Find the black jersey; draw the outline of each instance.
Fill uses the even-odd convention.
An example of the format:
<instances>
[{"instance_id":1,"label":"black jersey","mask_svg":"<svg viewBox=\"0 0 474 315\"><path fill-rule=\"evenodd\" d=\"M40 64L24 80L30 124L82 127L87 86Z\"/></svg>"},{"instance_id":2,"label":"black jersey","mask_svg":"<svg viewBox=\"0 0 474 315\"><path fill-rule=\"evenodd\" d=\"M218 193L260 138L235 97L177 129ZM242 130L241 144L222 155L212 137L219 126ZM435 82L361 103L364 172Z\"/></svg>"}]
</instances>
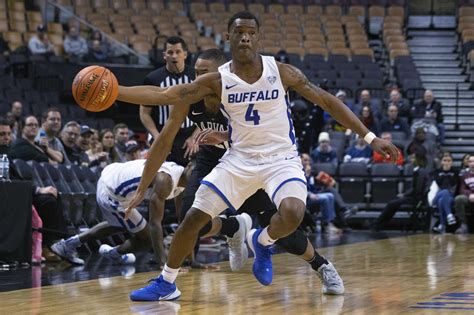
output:
<instances>
[{"instance_id":1,"label":"black jersey","mask_svg":"<svg viewBox=\"0 0 474 315\"><path fill-rule=\"evenodd\" d=\"M228 122L224 115L219 111L215 114L210 113L205 109L204 101L201 101L192 105L188 114L188 118L201 130L208 129L212 129L216 131L228 131ZM229 147L228 141L222 144L214 145L205 145L201 146L197 157L199 161L202 158L215 160L216 164Z\"/></svg>"},{"instance_id":2,"label":"black jersey","mask_svg":"<svg viewBox=\"0 0 474 315\"><path fill-rule=\"evenodd\" d=\"M182 73L176 74L171 72L166 69L166 66L160 68L149 73L144 80L144 85L153 85L161 87L168 87L176 85L188 83L192 82L195 78L195 76L193 68L186 65ZM152 109L152 117L159 132L162 129L167 120L168 120L171 108L170 109L170 105L160 106L154 106ZM182 128L188 128L193 126L193 123L187 118L181 127Z\"/></svg>"}]
</instances>

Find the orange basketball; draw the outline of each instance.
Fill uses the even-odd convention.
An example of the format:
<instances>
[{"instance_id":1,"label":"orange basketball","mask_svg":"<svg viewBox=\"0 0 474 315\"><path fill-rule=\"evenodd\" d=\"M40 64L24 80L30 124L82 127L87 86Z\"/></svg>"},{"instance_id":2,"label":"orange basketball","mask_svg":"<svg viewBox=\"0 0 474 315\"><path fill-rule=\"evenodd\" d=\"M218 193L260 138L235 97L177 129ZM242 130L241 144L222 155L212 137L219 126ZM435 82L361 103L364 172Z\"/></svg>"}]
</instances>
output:
<instances>
[{"instance_id":1,"label":"orange basketball","mask_svg":"<svg viewBox=\"0 0 474 315\"><path fill-rule=\"evenodd\" d=\"M72 86L72 93L75 100L79 106L88 111L95 112L103 111L109 108L115 101L118 95L118 82L114 74L109 70L100 66L90 66L81 70L74 79Z\"/></svg>"}]
</instances>

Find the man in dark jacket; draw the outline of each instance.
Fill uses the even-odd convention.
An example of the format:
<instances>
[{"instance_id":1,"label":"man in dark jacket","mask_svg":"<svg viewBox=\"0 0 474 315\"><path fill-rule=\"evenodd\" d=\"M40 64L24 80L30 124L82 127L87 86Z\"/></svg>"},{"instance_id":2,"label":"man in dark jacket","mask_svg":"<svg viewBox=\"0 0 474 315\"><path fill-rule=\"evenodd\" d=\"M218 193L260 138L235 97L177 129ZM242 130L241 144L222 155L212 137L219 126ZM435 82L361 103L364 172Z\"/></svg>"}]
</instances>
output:
<instances>
[{"instance_id":1,"label":"man in dark jacket","mask_svg":"<svg viewBox=\"0 0 474 315\"><path fill-rule=\"evenodd\" d=\"M416 203L424 200L429 189L430 181L430 177L429 172L426 168L427 160L424 154L417 152L413 163L415 167L413 174L413 184L412 188L405 192L402 197L394 199L388 202L381 214L377 219L372 228L375 232L381 230L385 224L389 222L400 207L404 205L409 205L415 207Z\"/></svg>"},{"instance_id":2,"label":"man in dark jacket","mask_svg":"<svg viewBox=\"0 0 474 315\"><path fill-rule=\"evenodd\" d=\"M35 207L43 222L43 228L62 232L66 232L66 225L64 221L63 213L59 207L59 203L57 197L57 191L55 187L50 186L44 187L40 187L33 185L32 193L33 195L33 204ZM9 157L11 141L11 129L7 121L0 117L0 155L5 154ZM16 180L24 180L20 175L10 157L10 178ZM54 234L43 233L43 245L47 247L53 244L56 238ZM54 256L48 255L51 252L43 250L43 256L50 260L58 261L60 259Z\"/></svg>"}]
</instances>

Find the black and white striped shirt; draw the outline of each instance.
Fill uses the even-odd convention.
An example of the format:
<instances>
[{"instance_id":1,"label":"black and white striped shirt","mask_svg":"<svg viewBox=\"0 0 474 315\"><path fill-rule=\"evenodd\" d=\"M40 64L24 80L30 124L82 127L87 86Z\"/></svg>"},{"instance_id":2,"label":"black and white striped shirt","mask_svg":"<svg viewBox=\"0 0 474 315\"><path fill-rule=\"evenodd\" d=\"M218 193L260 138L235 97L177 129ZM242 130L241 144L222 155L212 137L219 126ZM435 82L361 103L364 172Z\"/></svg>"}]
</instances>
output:
<instances>
[{"instance_id":1,"label":"black and white striped shirt","mask_svg":"<svg viewBox=\"0 0 474 315\"><path fill-rule=\"evenodd\" d=\"M195 78L194 69L185 64L184 71L178 74L173 73L168 71L165 66L162 67L148 74L145 79L144 82L145 85L153 85L161 87L168 87L180 84L191 83ZM168 119L171 109L173 105L168 105L164 106L152 107L152 117L159 132L161 130ZM188 118L184 122L181 127L182 129L191 127L195 124Z\"/></svg>"}]
</instances>

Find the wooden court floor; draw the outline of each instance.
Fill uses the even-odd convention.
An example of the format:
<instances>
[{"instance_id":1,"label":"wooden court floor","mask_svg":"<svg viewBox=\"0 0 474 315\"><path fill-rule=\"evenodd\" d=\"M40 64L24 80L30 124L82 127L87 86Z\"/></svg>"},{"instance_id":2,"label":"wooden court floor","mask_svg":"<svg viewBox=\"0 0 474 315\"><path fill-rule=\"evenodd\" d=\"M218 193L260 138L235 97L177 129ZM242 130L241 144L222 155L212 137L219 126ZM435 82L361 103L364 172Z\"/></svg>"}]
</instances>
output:
<instances>
[{"instance_id":1,"label":"wooden court floor","mask_svg":"<svg viewBox=\"0 0 474 315\"><path fill-rule=\"evenodd\" d=\"M145 314L294 314L474 314L474 236L434 235L416 235L324 248L319 251L333 261L345 282L346 292L344 296L322 296L320 283L314 271L299 258L284 253L273 256L274 268L274 283L266 288L257 283L251 272L251 259L243 271L234 273L228 268L228 262L219 263L221 269L214 271L193 271L181 274L177 282L182 294L180 301L172 302L134 303L128 299L129 292L144 285L149 278L154 277L158 273L141 273L128 277L115 277L0 293L0 314L124 314L128 313Z\"/></svg>"}]
</instances>

